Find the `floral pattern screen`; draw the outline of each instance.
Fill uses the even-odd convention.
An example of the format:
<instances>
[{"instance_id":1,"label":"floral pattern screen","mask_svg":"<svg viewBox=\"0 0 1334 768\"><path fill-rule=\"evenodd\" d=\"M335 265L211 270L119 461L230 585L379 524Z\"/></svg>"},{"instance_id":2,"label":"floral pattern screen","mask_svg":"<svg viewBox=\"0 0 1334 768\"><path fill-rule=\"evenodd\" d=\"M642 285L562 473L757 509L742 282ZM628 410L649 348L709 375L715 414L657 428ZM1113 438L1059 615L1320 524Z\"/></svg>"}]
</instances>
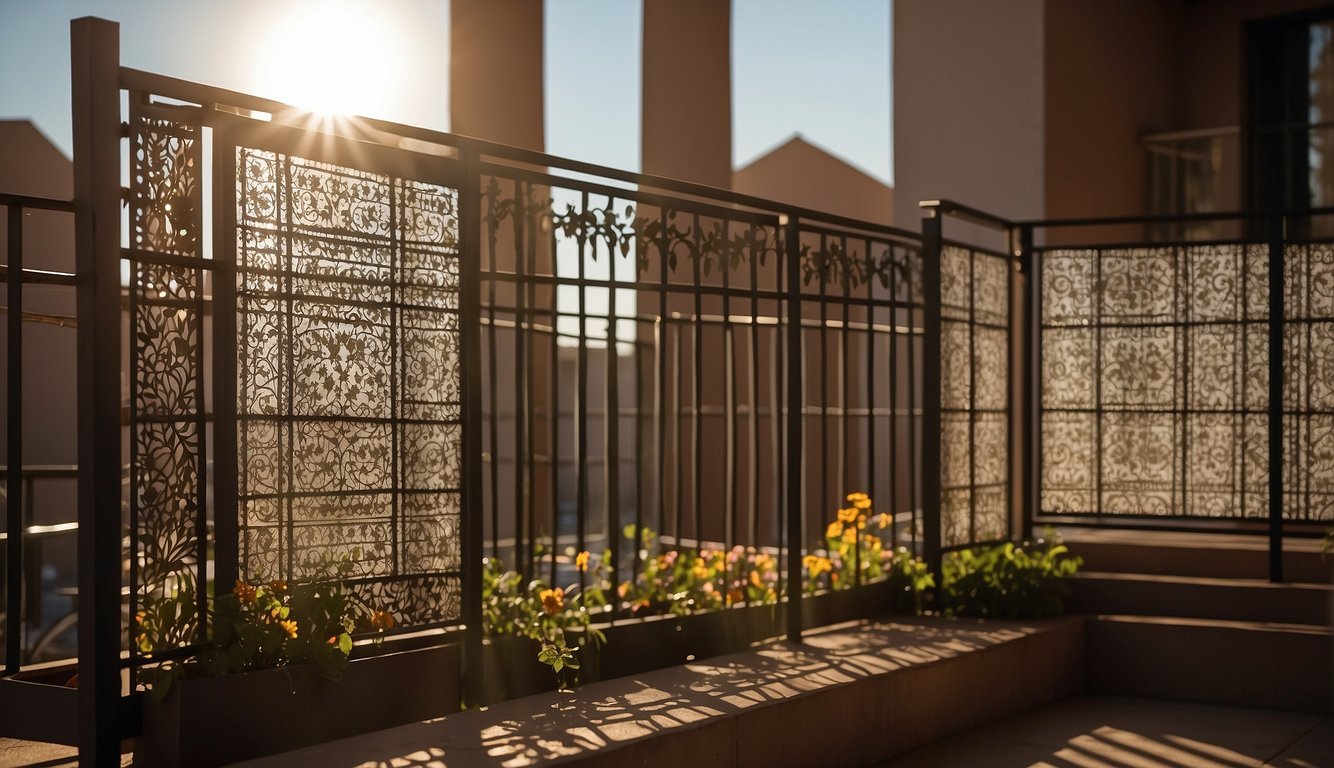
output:
<instances>
[{"instance_id":1,"label":"floral pattern screen","mask_svg":"<svg viewBox=\"0 0 1334 768\"><path fill-rule=\"evenodd\" d=\"M238 502L241 573L248 578L309 580L341 576L358 598L374 609L391 610L403 626L424 626L456 620L460 611L460 430L458 308L457 193L454 189L264 150L236 148Z\"/></svg>"},{"instance_id":2,"label":"floral pattern screen","mask_svg":"<svg viewBox=\"0 0 1334 768\"><path fill-rule=\"evenodd\" d=\"M945 246L941 253L941 516L943 547L954 547L1006 538L1009 532L1008 497L1008 421L1010 268L1006 259L984 251Z\"/></svg>"},{"instance_id":3,"label":"floral pattern screen","mask_svg":"<svg viewBox=\"0 0 1334 768\"><path fill-rule=\"evenodd\" d=\"M1161 248L1052 250L1042 255L1042 513L1065 515L1179 516L1197 518L1262 518L1268 515L1269 461L1269 262L1267 245L1225 244ZM1334 255L1329 246L1289 246L1285 279L1284 394L1285 516L1291 519L1334 520L1334 389Z\"/></svg>"}]
</instances>

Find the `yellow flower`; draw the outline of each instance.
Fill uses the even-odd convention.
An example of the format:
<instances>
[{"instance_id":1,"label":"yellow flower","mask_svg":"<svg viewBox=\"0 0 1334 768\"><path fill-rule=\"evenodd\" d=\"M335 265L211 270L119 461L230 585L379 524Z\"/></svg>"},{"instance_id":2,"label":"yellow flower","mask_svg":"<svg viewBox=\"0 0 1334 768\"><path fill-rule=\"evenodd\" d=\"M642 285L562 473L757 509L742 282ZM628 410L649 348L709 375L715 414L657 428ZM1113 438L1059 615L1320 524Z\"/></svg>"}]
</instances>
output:
<instances>
[{"instance_id":1,"label":"yellow flower","mask_svg":"<svg viewBox=\"0 0 1334 768\"><path fill-rule=\"evenodd\" d=\"M803 558L803 563L807 570L811 579L817 577L823 573L832 571L832 562L827 558L814 555L808 555Z\"/></svg>"},{"instance_id":2,"label":"yellow flower","mask_svg":"<svg viewBox=\"0 0 1334 768\"><path fill-rule=\"evenodd\" d=\"M757 588L761 588L763 585L761 575L758 570L752 570L749 575L749 581L751 585Z\"/></svg>"},{"instance_id":3,"label":"yellow flower","mask_svg":"<svg viewBox=\"0 0 1334 768\"><path fill-rule=\"evenodd\" d=\"M881 513L878 517L878 526L880 529L884 529L892 525L892 517L887 513Z\"/></svg>"},{"instance_id":4,"label":"yellow flower","mask_svg":"<svg viewBox=\"0 0 1334 768\"><path fill-rule=\"evenodd\" d=\"M709 570L704 559L697 557L695 560L692 572L693 576L697 579L703 580L709 577Z\"/></svg>"},{"instance_id":5,"label":"yellow flower","mask_svg":"<svg viewBox=\"0 0 1334 768\"><path fill-rule=\"evenodd\" d=\"M844 530L842 537L843 543L853 544L857 541L857 534L856 529L849 527Z\"/></svg>"},{"instance_id":6,"label":"yellow flower","mask_svg":"<svg viewBox=\"0 0 1334 768\"><path fill-rule=\"evenodd\" d=\"M541 603L545 612L549 615L554 615L560 612L564 606L564 593L562 588L558 588L542 590L539 595Z\"/></svg>"},{"instance_id":7,"label":"yellow flower","mask_svg":"<svg viewBox=\"0 0 1334 768\"><path fill-rule=\"evenodd\" d=\"M233 592L243 604L253 604L256 598L257 588L237 578Z\"/></svg>"},{"instance_id":8,"label":"yellow flower","mask_svg":"<svg viewBox=\"0 0 1334 768\"><path fill-rule=\"evenodd\" d=\"M839 522L850 524L856 520L858 516L857 508L853 507L848 507L850 508L839 509L837 514Z\"/></svg>"},{"instance_id":9,"label":"yellow flower","mask_svg":"<svg viewBox=\"0 0 1334 768\"><path fill-rule=\"evenodd\" d=\"M297 623L292 620L284 620L278 623L291 639L297 639Z\"/></svg>"},{"instance_id":10,"label":"yellow flower","mask_svg":"<svg viewBox=\"0 0 1334 768\"><path fill-rule=\"evenodd\" d=\"M826 538L832 539L841 536L843 531L843 524L838 521L830 523L826 530Z\"/></svg>"},{"instance_id":11,"label":"yellow flower","mask_svg":"<svg viewBox=\"0 0 1334 768\"><path fill-rule=\"evenodd\" d=\"M588 568L590 553L587 551L583 551L578 553L575 559L575 563L576 569L580 572L585 572Z\"/></svg>"}]
</instances>

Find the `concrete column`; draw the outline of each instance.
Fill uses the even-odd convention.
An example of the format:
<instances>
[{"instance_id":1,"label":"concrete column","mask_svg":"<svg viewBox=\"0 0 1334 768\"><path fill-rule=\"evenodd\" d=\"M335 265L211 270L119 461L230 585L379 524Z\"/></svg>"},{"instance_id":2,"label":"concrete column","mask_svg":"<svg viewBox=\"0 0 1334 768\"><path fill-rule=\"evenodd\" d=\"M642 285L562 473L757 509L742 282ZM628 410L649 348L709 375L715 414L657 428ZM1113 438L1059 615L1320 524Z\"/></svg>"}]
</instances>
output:
<instances>
[{"instance_id":1,"label":"concrete column","mask_svg":"<svg viewBox=\"0 0 1334 768\"><path fill-rule=\"evenodd\" d=\"M451 0L451 44L450 95L451 129L455 133L536 150L544 150L543 31L543 0Z\"/></svg>"},{"instance_id":2,"label":"concrete column","mask_svg":"<svg viewBox=\"0 0 1334 768\"><path fill-rule=\"evenodd\" d=\"M731 187L731 155L730 0L643 0L642 101L642 168L643 172L726 188Z\"/></svg>"}]
</instances>

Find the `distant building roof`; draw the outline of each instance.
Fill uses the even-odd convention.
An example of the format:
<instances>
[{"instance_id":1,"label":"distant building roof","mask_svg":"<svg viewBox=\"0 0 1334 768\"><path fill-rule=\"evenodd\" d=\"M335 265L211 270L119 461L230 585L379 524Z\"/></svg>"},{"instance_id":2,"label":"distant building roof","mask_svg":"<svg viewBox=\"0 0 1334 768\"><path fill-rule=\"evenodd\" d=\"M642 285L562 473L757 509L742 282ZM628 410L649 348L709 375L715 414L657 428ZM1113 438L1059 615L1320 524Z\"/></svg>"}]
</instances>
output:
<instances>
[{"instance_id":1,"label":"distant building roof","mask_svg":"<svg viewBox=\"0 0 1334 768\"><path fill-rule=\"evenodd\" d=\"M70 200L73 193L73 179L72 162L28 119L0 120L0 191L9 193Z\"/></svg>"},{"instance_id":2,"label":"distant building roof","mask_svg":"<svg viewBox=\"0 0 1334 768\"><path fill-rule=\"evenodd\" d=\"M738 192L767 198L803 207L879 223L891 224L893 213L893 189L853 165L807 140L799 134L794 134L790 139L733 173L733 189Z\"/></svg>"}]
</instances>

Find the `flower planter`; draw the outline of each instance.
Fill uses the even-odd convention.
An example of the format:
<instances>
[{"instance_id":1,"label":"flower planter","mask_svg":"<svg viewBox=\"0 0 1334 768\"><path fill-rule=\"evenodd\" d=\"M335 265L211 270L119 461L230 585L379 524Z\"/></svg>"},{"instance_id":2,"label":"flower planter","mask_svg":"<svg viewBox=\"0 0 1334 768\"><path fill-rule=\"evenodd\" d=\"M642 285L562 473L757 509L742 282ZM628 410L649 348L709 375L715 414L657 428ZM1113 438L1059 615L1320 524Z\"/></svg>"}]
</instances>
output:
<instances>
[{"instance_id":1,"label":"flower planter","mask_svg":"<svg viewBox=\"0 0 1334 768\"><path fill-rule=\"evenodd\" d=\"M358 659L348 665L343 680L336 682L322 678L312 664L220 677L179 680L162 702L143 695L143 731L135 749L136 766L216 766L357 734L436 717L459 710L459 652L457 644Z\"/></svg>"}]
</instances>

